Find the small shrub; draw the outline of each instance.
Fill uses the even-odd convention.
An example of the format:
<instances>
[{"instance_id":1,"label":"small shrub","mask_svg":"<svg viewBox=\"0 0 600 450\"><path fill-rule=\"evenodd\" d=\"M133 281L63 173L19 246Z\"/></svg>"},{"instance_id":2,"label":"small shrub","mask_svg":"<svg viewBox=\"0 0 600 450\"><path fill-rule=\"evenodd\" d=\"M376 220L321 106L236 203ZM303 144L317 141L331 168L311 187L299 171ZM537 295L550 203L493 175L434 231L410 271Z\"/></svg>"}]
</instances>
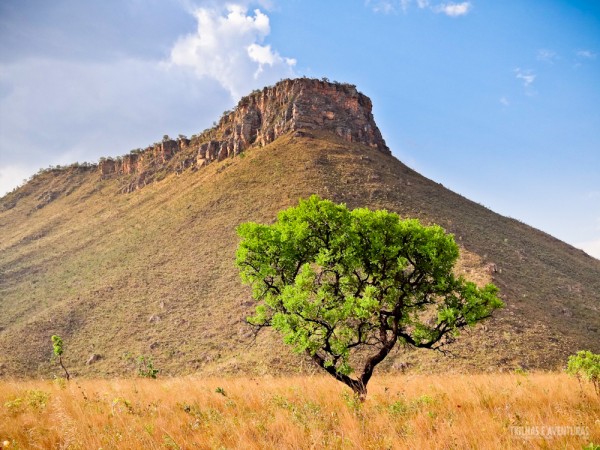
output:
<instances>
[{"instance_id":1,"label":"small shrub","mask_svg":"<svg viewBox=\"0 0 600 450\"><path fill-rule=\"evenodd\" d=\"M154 367L154 364L152 358L141 355L137 357L138 367L138 374L140 377L156 379L158 374L160 370Z\"/></svg>"},{"instance_id":2,"label":"small shrub","mask_svg":"<svg viewBox=\"0 0 600 450\"><path fill-rule=\"evenodd\" d=\"M224 389L221 387L217 387L215 390L215 392L220 394L224 396L227 396Z\"/></svg>"},{"instance_id":3,"label":"small shrub","mask_svg":"<svg viewBox=\"0 0 600 450\"><path fill-rule=\"evenodd\" d=\"M23 400L21 397L17 397L4 403L4 406L8 412L12 415L15 415L23 411Z\"/></svg>"},{"instance_id":4,"label":"small shrub","mask_svg":"<svg viewBox=\"0 0 600 450\"><path fill-rule=\"evenodd\" d=\"M126 399L122 397L117 397L112 400L111 409L112 415L115 415L116 412L122 412L124 411L130 414L134 414L135 412L134 408L131 402Z\"/></svg>"},{"instance_id":5,"label":"small shrub","mask_svg":"<svg viewBox=\"0 0 600 450\"><path fill-rule=\"evenodd\" d=\"M436 400L432 397L428 395L423 395L408 402L404 399L397 400L389 405L388 409L389 413L393 416L403 416L412 415L418 413L425 406L430 406L435 404Z\"/></svg>"},{"instance_id":6,"label":"small shrub","mask_svg":"<svg viewBox=\"0 0 600 450\"><path fill-rule=\"evenodd\" d=\"M518 375L527 376L528 374L528 372L524 369L522 367L518 367L514 369L514 373Z\"/></svg>"},{"instance_id":7,"label":"small shrub","mask_svg":"<svg viewBox=\"0 0 600 450\"><path fill-rule=\"evenodd\" d=\"M44 409L47 405L48 401L50 397L50 393L44 391L38 390L28 390L26 398L28 404L31 408L41 410L39 409Z\"/></svg>"},{"instance_id":8,"label":"small shrub","mask_svg":"<svg viewBox=\"0 0 600 450\"><path fill-rule=\"evenodd\" d=\"M14 416L25 411L27 406L34 410L42 410L46 408L50 397L50 394L44 391L33 389L35 390L27 390L24 396L16 397L11 400L5 402L4 405L8 413Z\"/></svg>"},{"instance_id":9,"label":"small shrub","mask_svg":"<svg viewBox=\"0 0 600 450\"><path fill-rule=\"evenodd\" d=\"M579 380L583 379L592 383L596 393L600 398L600 354L595 354L590 351L586 351L582 350L573 355L568 358L567 373L578 378Z\"/></svg>"},{"instance_id":10,"label":"small shrub","mask_svg":"<svg viewBox=\"0 0 600 450\"><path fill-rule=\"evenodd\" d=\"M54 385L55 385L61 389L65 389L66 387L66 380L63 378L56 377L53 381Z\"/></svg>"},{"instance_id":11,"label":"small shrub","mask_svg":"<svg viewBox=\"0 0 600 450\"><path fill-rule=\"evenodd\" d=\"M414 400L415 405L419 406L424 405L431 405L435 403L435 399L432 397L428 395L423 395Z\"/></svg>"},{"instance_id":12,"label":"small shrub","mask_svg":"<svg viewBox=\"0 0 600 450\"><path fill-rule=\"evenodd\" d=\"M391 415L398 416L404 415L410 412L411 408L410 407L406 402L402 400L399 400L389 405L389 411Z\"/></svg>"},{"instance_id":13,"label":"small shrub","mask_svg":"<svg viewBox=\"0 0 600 450\"><path fill-rule=\"evenodd\" d=\"M344 401L348 407L354 414L359 415L361 412L362 403L363 401L359 395L355 393L350 393L345 390L342 394Z\"/></svg>"}]
</instances>

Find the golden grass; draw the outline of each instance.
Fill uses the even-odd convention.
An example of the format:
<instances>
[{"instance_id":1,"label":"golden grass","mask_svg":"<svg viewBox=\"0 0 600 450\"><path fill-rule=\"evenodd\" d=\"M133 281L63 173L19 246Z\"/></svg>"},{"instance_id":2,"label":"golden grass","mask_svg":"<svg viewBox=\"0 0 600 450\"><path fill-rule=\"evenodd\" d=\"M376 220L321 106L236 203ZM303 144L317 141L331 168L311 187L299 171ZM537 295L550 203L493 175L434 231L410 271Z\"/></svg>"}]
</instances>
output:
<instances>
[{"instance_id":1,"label":"golden grass","mask_svg":"<svg viewBox=\"0 0 600 450\"><path fill-rule=\"evenodd\" d=\"M8 440L8 448L133 449L171 448L284 449L317 448L362 449L408 448L415 449L490 448L581 448L591 442L600 443L600 403L590 386L580 386L576 380L559 373L536 373L532 374L381 376L373 380L365 404L358 403L346 388L332 379L321 377L197 379L192 377L153 380L137 379L50 381L0 381L0 444Z\"/></svg>"}]
</instances>

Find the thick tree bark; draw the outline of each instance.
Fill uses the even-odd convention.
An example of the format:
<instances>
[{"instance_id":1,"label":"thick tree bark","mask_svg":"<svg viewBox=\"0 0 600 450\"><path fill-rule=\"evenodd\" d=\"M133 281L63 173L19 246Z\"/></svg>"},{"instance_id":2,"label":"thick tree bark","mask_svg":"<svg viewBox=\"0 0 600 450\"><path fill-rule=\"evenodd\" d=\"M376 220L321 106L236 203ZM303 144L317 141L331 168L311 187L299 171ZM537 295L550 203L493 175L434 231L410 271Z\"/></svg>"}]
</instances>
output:
<instances>
[{"instance_id":1,"label":"thick tree bark","mask_svg":"<svg viewBox=\"0 0 600 450\"><path fill-rule=\"evenodd\" d=\"M325 366L325 360L319 354L311 354L307 351L315 363L336 379L351 388L354 393L362 403L365 401L367 394L367 385L372 375L374 367L385 358L389 352L389 349L385 351L382 349L378 354L368 360L363 373L360 378L354 379L346 375L338 373L334 366Z\"/></svg>"},{"instance_id":2,"label":"thick tree bark","mask_svg":"<svg viewBox=\"0 0 600 450\"><path fill-rule=\"evenodd\" d=\"M327 372L337 380L345 384L353 390L353 391L359 398L362 402L366 397L367 392L366 385L359 379L354 379L346 375L337 372L335 366L325 366L325 360L321 356L316 353L312 355L307 349L307 354L311 357L316 364Z\"/></svg>"}]
</instances>

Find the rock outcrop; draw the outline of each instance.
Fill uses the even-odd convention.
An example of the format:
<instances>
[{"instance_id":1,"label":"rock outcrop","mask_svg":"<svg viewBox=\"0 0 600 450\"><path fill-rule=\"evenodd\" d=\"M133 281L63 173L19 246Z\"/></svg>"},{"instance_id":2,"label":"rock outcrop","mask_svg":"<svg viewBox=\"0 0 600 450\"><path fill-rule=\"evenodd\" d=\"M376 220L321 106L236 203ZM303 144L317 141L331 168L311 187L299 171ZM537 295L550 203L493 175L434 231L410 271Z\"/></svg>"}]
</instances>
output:
<instances>
[{"instance_id":1,"label":"rock outcrop","mask_svg":"<svg viewBox=\"0 0 600 450\"><path fill-rule=\"evenodd\" d=\"M373 118L371 100L360 92L352 85L304 78L282 81L273 86L257 91L241 99L236 108L225 113L215 127L189 139L182 137L176 140L165 137L162 141L143 150L139 150L117 159L102 159L99 163L99 172L103 179L121 175L129 176L128 184L124 187L124 191L132 191L170 172L177 172L190 168L197 169L215 161L220 161L235 156L254 145L265 146L284 134L291 132L308 133L312 130L320 130L332 132L348 142L360 143L377 151L390 153Z\"/></svg>"}]
</instances>

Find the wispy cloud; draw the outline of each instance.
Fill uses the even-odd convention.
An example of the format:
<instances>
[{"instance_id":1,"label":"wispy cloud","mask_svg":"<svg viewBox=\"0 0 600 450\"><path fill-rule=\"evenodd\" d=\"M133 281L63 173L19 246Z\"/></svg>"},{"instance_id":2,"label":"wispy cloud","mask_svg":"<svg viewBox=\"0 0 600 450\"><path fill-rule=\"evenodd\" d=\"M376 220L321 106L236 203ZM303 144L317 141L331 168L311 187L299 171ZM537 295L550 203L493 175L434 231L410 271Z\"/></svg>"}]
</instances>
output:
<instances>
[{"instance_id":1,"label":"wispy cloud","mask_svg":"<svg viewBox=\"0 0 600 450\"><path fill-rule=\"evenodd\" d=\"M540 49L537 53L537 60L548 63L553 64L558 58L558 54L555 52L551 50L547 49Z\"/></svg>"},{"instance_id":2,"label":"wispy cloud","mask_svg":"<svg viewBox=\"0 0 600 450\"><path fill-rule=\"evenodd\" d=\"M236 99L254 88L275 82L279 79L294 76L295 59L283 57L269 45L264 45L264 40L270 33L269 17L258 9L249 14L246 6L239 4L227 4L225 8L198 8L193 13L198 23L196 32L180 38L172 48L169 62L171 66L190 69L200 78L214 79L230 92L232 98Z\"/></svg>"},{"instance_id":3,"label":"wispy cloud","mask_svg":"<svg viewBox=\"0 0 600 450\"><path fill-rule=\"evenodd\" d=\"M433 9L435 12L442 13L448 16L453 17L457 17L465 15L471 10L472 6L470 2L463 2L461 3L445 3L435 7Z\"/></svg>"},{"instance_id":4,"label":"wispy cloud","mask_svg":"<svg viewBox=\"0 0 600 450\"><path fill-rule=\"evenodd\" d=\"M510 105L510 103L508 99L504 96L502 96L499 100L500 103L505 107Z\"/></svg>"},{"instance_id":5,"label":"wispy cloud","mask_svg":"<svg viewBox=\"0 0 600 450\"><path fill-rule=\"evenodd\" d=\"M391 0L366 0L365 3L366 5L371 7L374 12L387 14L397 12L399 6L402 10L406 11L410 0L399 1Z\"/></svg>"},{"instance_id":6,"label":"wispy cloud","mask_svg":"<svg viewBox=\"0 0 600 450\"><path fill-rule=\"evenodd\" d=\"M530 70L524 70L520 68L516 68L514 71L515 75L518 80L522 81L524 87L528 88L529 87L533 84L536 78L536 75Z\"/></svg>"},{"instance_id":7,"label":"wispy cloud","mask_svg":"<svg viewBox=\"0 0 600 450\"><path fill-rule=\"evenodd\" d=\"M592 60L597 58L597 53L594 52L590 50L585 49L581 49L576 52L576 56L580 58L585 59Z\"/></svg>"},{"instance_id":8,"label":"wispy cloud","mask_svg":"<svg viewBox=\"0 0 600 450\"><path fill-rule=\"evenodd\" d=\"M472 5L469 1L458 3L450 2L433 4L428 0L366 0L365 4L371 7L375 12L388 14L400 11L406 13L413 3L420 9L424 9L429 10L435 13L441 13L451 17L456 17L466 15L472 9Z\"/></svg>"}]
</instances>

